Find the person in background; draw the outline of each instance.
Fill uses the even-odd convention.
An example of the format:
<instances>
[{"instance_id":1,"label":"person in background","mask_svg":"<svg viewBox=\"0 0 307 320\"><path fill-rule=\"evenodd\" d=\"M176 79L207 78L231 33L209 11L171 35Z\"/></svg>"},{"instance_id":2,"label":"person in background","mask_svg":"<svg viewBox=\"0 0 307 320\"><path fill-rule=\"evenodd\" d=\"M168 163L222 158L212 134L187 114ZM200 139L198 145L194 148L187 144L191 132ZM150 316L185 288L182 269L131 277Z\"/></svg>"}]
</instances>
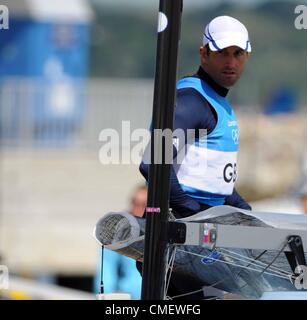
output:
<instances>
[{"instance_id":1,"label":"person in background","mask_svg":"<svg viewBox=\"0 0 307 320\"><path fill-rule=\"evenodd\" d=\"M137 300L140 299L141 291L141 277L135 265L135 260L110 250L106 249L104 250L103 269L104 293L116 293L114 292L130 293L133 300ZM137 217L142 217L144 213L147 203L147 187L144 185L140 185L135 188L131 197L128 212ZM101 265L101 256L99 256L99 261L94 281L95 293L98 293L100 289Z\"/></svg>"},{"instance_id":2,"label":"person in background","mask_svg":"<svg viewBox=\"0 0 307 320\"><path fill-rule=\"evenodd\" d=\"M136 188L132 197L131 198L129 212L133 215L137 217L143 217L144 213L147 203L147 188L145 185L141 185Z\"/></svg>"},{"instance_id":3,"label":"person in background","mask_svg":"<svg viewBox=\"0 0 307 320\"><path fill-rule=\"evenodd\" d=\"M307 184L305 185L304 185L301 191L300 196L301 202L303 209L303 213L306 214L307 214Z\"/></svg>"}]
</instances>

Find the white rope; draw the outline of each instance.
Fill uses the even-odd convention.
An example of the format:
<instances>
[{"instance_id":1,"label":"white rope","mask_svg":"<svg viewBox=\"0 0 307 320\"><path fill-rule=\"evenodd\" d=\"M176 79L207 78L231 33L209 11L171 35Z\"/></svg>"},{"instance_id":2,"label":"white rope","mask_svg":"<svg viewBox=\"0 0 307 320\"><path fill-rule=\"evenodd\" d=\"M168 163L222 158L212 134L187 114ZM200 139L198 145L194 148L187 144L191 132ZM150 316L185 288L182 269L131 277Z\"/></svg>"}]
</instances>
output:
<instances>
[{"instance_id":1,"label":"white rope","mask_svg":"<svg viewBox=\"0 0 307 320\"><path fill-rule=\"evenodd\" d=\"M238 253L224 248L220 248L221 251L223 251L223 254L227 254L224 252L227 252L231 254L236 255L246 260L251 261L251 263L255 263L261 265L266 266L267 264L261 261L257 260L256 260L253 258L247 257L243 255ZM271 268L275 270L285 274L289 274L290 273L277 267L272 265ZM239 259L235 257L233 257L236 259Z\"/></svg>"},{"instance_id":2,"label":"white rope","mask_svg":"<svg viewBox=\"0 0 307 320\"><path fill-rule=\"evenodd\" d=\"M218 259L216 259L212 257L209 258L218 262L228 264L233 266L238 267L245 269L252 270L250 271L262 272L262 271L252 268L245 266L239 265L235 265L237 264L226 261L222 261ZM177 251L185 252L186 253L197 256L202 257L207 257L196 253L195 253L187 251L181 249L177 249ZM288 277L275 274L266 271L263 273L270 275L285 279L289 279Z\"/></svg>"},{"instance_id":3,"label":"white rope","mask_svg":"<svg viewBox=\"0 0 307 320\"><path fill-rule=\"evenodd\" d=\"M224 256L228 256L239 261L246 262L250 261L250 265L254 265L256 267L263 269L268 265L265 263L248 257L244 257L244 256L235 252L228 250L227 249L228 253L224 252L225 251L221 252ZM274 272L279 275L289 276L292 275L292 274L275 266L272 265L268 270L269 270L272 272ZM235 255L242 257L240 258L236 257Z\"/></svg>"},{"instance_id":4,"label":"white rope","mask_svg":"<svg viewBox=\"0 0 307 320\"><path fill-rule=\"evenodd\" d=\"M170 249L168 247L166 255L167 266L166 264L166 270L165 274L164 283L167 284L167 277L170 266L170 262L171 258L169 260L169 253ZM167 286L166 284L164 288L164 294L163 296L164 300L166 298Z\"/></svg>"},{"instance_id":5,"label":"white rope","mask_svg":"<svg viewBox=\"0 0 307 320\"><path fill-rule=\"evenodd\" d=\"M203 288L199 289L194 291L192 291L182 294L171 297L172 299L175 298L186 296L191 295L195 293L197 293L203 291Z\"/></svg>"},{"instance_id":6,"label":"white rope","mask_svg":"<svg viewBox=\"0 0 307 320\"><path fill-rule=\"evenodd\" d=\"M168 259L169 255L170 247L168 247L167 254L167 259L168 263L167 264L167 269L165 275L165 282L164 295L164 299L167 299L167 293L170 281L173 268L175 261L177 247L176 246L171 248L173 248L173 250L171 256L168 261Z\"/></svg>"}]
</instances>

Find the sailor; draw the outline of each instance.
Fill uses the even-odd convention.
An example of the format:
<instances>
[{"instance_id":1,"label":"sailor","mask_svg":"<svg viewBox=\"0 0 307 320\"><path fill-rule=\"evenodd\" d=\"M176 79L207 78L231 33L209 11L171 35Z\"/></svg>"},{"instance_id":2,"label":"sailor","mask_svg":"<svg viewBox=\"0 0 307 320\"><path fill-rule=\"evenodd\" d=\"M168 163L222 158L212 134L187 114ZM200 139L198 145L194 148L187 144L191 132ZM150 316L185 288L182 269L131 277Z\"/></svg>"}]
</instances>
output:
<instances>
[{"instance_id":1,"label":"sailor","mask_svg":"<svg viewBox=\"0 0 307 320\"><path fill-rule=\"evenodd\" d=\"M174 160L171 169L170 205L176 217L188 216L213 206L222 205L229 205L250 210L250 205L239 195L234 186L238 175L237 153L239 148L239 134L237 120L233 109L226 97L230 88L234 86L241 76L251 51L251 46L247 29L241 22L231 16L220 16L215 18L205 27L202 45L199 50L200 66L196 74L182 79L177 83L177 92L174 121L174 132L180 129L185 135L173 136L173 148ZM170 283L183 284L175 293L200 288L191 280L183 281L177 280ZM144 161L145 154L139 170L148 181L149 167L148 161ZM197 298L197 295L190 295L189 298ZM196 139L191 139L191 131L193 136ZM178 276L174 275L173 280Z\"/></svg>"},{"instance_id":2,"label":"sailor","mask_svg":"<svg viewBox=\"0 0 307 320\"><path fill-rule=\"evenodd\" d=\"M171 171L170 206L177 217L190 215L212 206L221 205L230 205L244 209L252 209L238 193L234 187L238 175L237 154L239 146L239 134L237 122L234 111L226 97L230 87L234 86L242 74L251 49L248 32L245 26L236 19L228 16L219 16L212 20L205 28L203 36L203 45L199 48L200 62L200 67L195 75L181 79L177 84L177 93L174 124L174 133L179 129L184 130L184 137L174 137L174 160ZM148 180L149 165L143 161L140 166L140 170L144 177ZM186 151L180 162L176 161L181 150ZM190 134L194 130L195 134L194 143L190 144ZM194 166L197 158L197 167ZM198 133L203 131L204 135Z\"/></svg>"}]
</instances>

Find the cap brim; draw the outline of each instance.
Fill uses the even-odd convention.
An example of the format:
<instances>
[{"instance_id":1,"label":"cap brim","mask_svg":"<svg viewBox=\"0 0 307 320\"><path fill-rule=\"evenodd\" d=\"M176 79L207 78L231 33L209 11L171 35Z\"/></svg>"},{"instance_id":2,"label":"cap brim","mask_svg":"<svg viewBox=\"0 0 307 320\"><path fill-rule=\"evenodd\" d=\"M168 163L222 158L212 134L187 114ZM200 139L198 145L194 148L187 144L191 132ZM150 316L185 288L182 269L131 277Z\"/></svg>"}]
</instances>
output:
<instances>
[{"instance_id":1,"label":"cap brim","mask_svg":"<svg viewBox=\"0 0 307 320\"><path fill-rule=\"evenodd\" d=\"M230 38L217 40L213 42L211 41L209 41L209 47L211 51L218 51L228 47L235 46L237 46L244 50L248 52L251 52L251 47L250 42L245 39L239 38L240 37L237 38L233 37L235 38Z\"/></svg>"}]
</instances>

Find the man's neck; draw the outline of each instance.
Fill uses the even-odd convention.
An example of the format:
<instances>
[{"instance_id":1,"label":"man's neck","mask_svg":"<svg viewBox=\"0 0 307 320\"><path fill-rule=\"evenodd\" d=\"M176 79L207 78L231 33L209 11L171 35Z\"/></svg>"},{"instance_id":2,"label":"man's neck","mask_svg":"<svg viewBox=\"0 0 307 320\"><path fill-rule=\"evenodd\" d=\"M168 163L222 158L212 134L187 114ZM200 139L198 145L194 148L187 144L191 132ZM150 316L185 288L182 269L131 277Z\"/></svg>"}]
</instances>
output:
<instances>
[{"instance_id":1,"label":"man's neck","mask_svg":"<svg viewBox=\"0 0 307 320\"><path fill-rule=\"evenodd\" d=\"M221 86L215 82L207 72L200 66L197 72L196 76L203 80L211 86L220 96L224 97L228 94L229 90L229 89L226 88Z\"/></svg>"}]
</instances>

